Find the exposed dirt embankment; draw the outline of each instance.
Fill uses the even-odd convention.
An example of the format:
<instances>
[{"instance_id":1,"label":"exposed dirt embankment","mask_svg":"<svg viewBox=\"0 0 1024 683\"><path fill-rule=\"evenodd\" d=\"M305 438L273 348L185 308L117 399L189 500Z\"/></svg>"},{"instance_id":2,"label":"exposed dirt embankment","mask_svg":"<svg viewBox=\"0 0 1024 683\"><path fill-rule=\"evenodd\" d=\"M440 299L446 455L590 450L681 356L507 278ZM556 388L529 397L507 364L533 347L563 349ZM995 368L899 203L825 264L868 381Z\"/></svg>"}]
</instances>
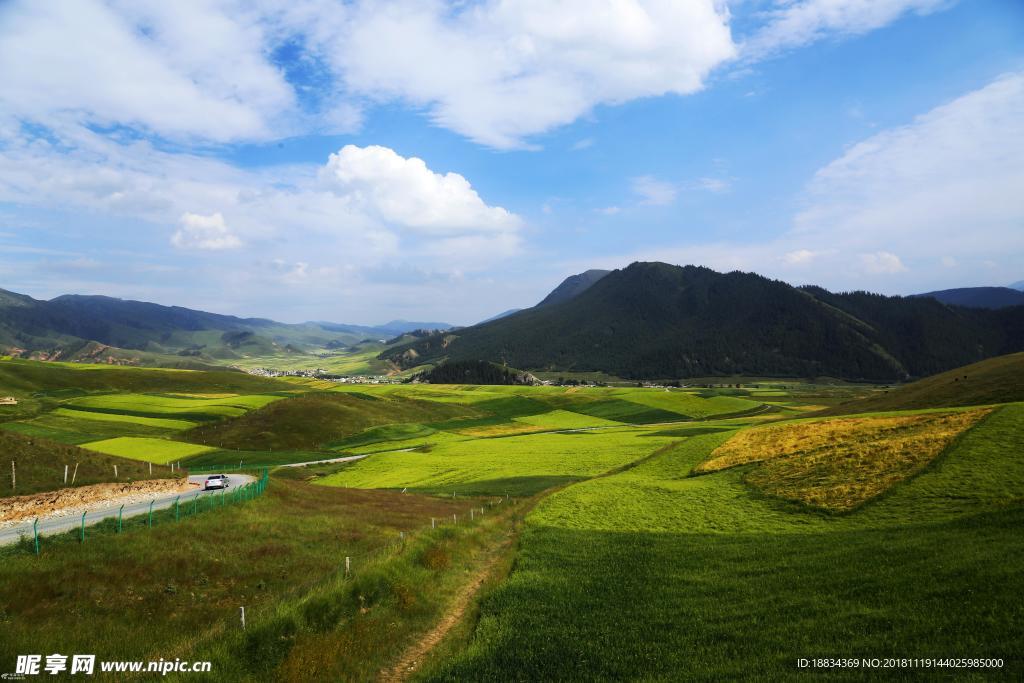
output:
<instances>
[{"instance_id":1,"label":"exposed dirt embankment","mask_svg":"<svg viewBox=\"0 0 1024 683\"><path fill-rule=\"evenodd\" d=\"M193 490L197 485L189 484L186 478L176 479L159 479L125 483L107 483L68 488L30 495L0 499L0 528L23 522L37 517L42 518L79 514L84 510L138 502L159 495Z\"/></svg>"}]
</instances>

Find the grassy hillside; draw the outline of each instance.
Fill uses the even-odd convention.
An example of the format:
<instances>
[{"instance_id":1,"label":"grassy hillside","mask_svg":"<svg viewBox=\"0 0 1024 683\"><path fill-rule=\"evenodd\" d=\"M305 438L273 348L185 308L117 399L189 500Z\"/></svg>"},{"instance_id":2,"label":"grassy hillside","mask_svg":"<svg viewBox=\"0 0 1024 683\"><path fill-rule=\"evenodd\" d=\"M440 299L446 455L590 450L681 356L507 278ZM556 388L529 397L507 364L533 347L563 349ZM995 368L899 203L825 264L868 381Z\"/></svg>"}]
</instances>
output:
<instances>
[{"instance_id":1,"label":"grassy hillside","mask_svg":"<svg viewBox=\"0 0 1024 683\"><path fill-rule=\"evenodd\" d=\"M312 450L330 448L333 443L375 426L393 423L413 423L438 421L473 415L473 411L457 405L402 398L391 398L356 392L318 392L277 402L226 422L198 427L182 434L181 438L191 442L245 450Z\"/></svg>"},{"instance_id":2,"label":"grassy hillside","mask_svg":"<svg viewBox=\"0 0 1024 683\"><path fill-rule=\"evenodd\" d=\"M40 557L12 546L0 548L0 663L12 672L17 655L35 651L96 653L98 659L172 659L213 660L217 680L368 680L395 652L395 645L417 635L436 619L473 564L470 560L485 539L479 526L430 530L430 518L464 517L480 501L311 487L300 482L274 478L265 496L257 500L205 510L176 522L173 511L159 511L150 530L144 517L125 519L123 533L116 534L113 520L88 529L88 541L81 545L73 534L44 538ZM399 531L423 533L407 546L397 546ZM273 673L294 648L292 671ZM351 556L355 581L340 571L345 556ZM239 628L239 605L246 605L247 631ZM509 527L494 514L496 533L504 535ZM433 564L417 561L424 554L433 559Z\"/></svg>"},{"instance_id":3,"label":"grassy hillside","mask_svg":"<svg viewBox=\"0 0 1024 683\"><path fill-rule=\"evenodd\" d=\"M948 306L932 299L889 297L865 293L835 294L816 287L798 288L750 273L718 273L707 268L674 266L662 263L635 263L624 269L611 272L574 298L559 303L535 307L495 321L437 335L389 350L380 356L406 367L441 360L488 360L532 371L602 371L626 378L659 378L734 375L797 377L827 376L856 380L890 380L923 376L1024 347L1024 306L993 311Z\"/></svg>"},{"instance_id":4,"label":"grassy hillside","mask_svg":"<svg viewBox=\"0 0 1024 683\"><path fill-rule=\"evenodd\" d=\"M229 370L203 371L124 367L70 363L41 362L8 358L0 360L0 394L10 393L16 396L28 396L38 393L61 395L77 392L101 391L168 392L193 392L214 391L244 393L294 389L286 383Z\"/></svg>"},{"instance_id":5,"label":"grassy hillside","mask_svg":"<svg viewBox=\"0 0 1024 683\"><path fill-rule=\"evenodd\" d=\"M1015 558L1023 552L1024 461L1015 456L1024 448L1024 405L1006 406L968 433L930 469L848 516L825 515L759 495L743 483L743 467L694 478L685 475L729 438L729 433L694 435L621 473L576 484L550 496L529 515L515 571L484 600L474 629L451 658L433 663L424 680L493 680L513 670L525 680L726 679L748 677L753 670L770 681L797 677L799 657L994 657L1005 661L991 676L1015 680L1022 674L1019 594L1024 588L1024 577ZM929 671L904 669L900 675L928 677ZM974 670L973 676L988 680L989 672Z\"/></svg>"},{"instance_id":6,"label":"grassy hillside","mask_svg":"<svg viewBox=\"0 0 1024 683\"><path fill-rule=\"evenodd\" d=\"M150 476L148 463L98 453L34 436L29 436L0 430L0 496L24 495L71 486L72 476L77 463L77 473L74 477L74 486L108 482L173 477L169 467L154 466ZM11 486L11 460L16 464L16 489ZM69 466L68 483L64 483L64 465ZM117 468L118 478L114 478L114 464Z\"/></svg>"},{"instance_id":7,"label":"grassy hillside","mask_svg":"<svg viewBox=\"0 0 1024 683\"><path fill-rule=\"evenodd\" d=\"M990 359L932 376L867 398L838 405L821 412L820 415L835 415L857 413L959 406L981 405L1020 401L1024 401L1024 353L1016 353Z\"/></svg>"}]
</instances>

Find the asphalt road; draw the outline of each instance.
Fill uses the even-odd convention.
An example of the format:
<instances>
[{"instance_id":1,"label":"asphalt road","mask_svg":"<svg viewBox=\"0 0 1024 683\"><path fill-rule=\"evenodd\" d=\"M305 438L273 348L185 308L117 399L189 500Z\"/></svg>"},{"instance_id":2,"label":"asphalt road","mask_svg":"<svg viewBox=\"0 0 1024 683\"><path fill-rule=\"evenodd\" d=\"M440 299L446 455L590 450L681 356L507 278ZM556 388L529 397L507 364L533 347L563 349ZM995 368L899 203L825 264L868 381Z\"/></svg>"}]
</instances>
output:
<instances>
[{"instance_id":1,"label":"asphalt road","mask_svg":"<svg viewBox=\"0 0 1024 683\"><path fill-rule=\"evenodd\" d=\"M123 519L149 513L151 500L154 511L171 507L180 495L180 506L193 502L194 498L201 496L220 495L220 490L206 491L199 489L178 494L162 494L141 502L124 504ZM40 536L56 534L80 528L81 522L81 512L65 516L40 519L38 526ZM0 546L15 543L23 535L32 539L32 520L15 526L0 529ZM88 511L85 519L86 527L105 519L117 517L121 504L111 502L104 507ZM236 473L228 475L228 491L256 480L254 476ZM209 474L189 476L189 481L201 485Z\"/></svg>"}]
</instances>

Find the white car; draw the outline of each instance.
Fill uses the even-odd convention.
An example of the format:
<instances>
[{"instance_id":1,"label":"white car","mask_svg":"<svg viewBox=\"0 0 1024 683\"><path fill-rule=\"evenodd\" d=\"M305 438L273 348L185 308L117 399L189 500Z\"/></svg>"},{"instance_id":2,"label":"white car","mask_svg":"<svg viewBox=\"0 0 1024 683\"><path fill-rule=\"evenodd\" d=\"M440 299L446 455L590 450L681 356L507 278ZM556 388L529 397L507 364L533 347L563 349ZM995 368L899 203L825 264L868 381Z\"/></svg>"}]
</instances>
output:
<instances>
[{"instance_id":1,"label":"white car","mask_svg":"<svg viewBox=\"0 0 1024 683\"><path fill-rule=\"evenodd\" d=\"M212 475L206 478L204 486L204 490L219 489L225 489L229 487L229 481L227 476L222 474L215 474L217 475Z\"/></svg>"}]
</instances>

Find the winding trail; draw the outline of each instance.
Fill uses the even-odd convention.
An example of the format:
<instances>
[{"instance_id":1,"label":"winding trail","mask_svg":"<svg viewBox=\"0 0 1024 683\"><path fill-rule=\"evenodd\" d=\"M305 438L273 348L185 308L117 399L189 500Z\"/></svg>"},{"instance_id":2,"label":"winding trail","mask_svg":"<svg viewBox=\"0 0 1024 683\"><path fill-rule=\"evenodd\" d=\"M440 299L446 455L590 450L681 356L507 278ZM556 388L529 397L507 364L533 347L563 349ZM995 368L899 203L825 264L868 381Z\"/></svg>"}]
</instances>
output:
<instances>
[{"instance_id":1,"label":"winding trail","mask_svg":"<svg viewBox=\"0 0 1024 683\"><path fill-rule=\"evenodd\" d=\"M456 625L462 621L482 586L493 576L498 569L505 552L512 544L515 536L510 536L495 548L486 562L456 594L440 621L428 632L410 647L405 650L399 660L391 669L381 672L378 680L384 683L398 683L408 680L430 651L440 643Z\"/></svg>"}]
</instances>

